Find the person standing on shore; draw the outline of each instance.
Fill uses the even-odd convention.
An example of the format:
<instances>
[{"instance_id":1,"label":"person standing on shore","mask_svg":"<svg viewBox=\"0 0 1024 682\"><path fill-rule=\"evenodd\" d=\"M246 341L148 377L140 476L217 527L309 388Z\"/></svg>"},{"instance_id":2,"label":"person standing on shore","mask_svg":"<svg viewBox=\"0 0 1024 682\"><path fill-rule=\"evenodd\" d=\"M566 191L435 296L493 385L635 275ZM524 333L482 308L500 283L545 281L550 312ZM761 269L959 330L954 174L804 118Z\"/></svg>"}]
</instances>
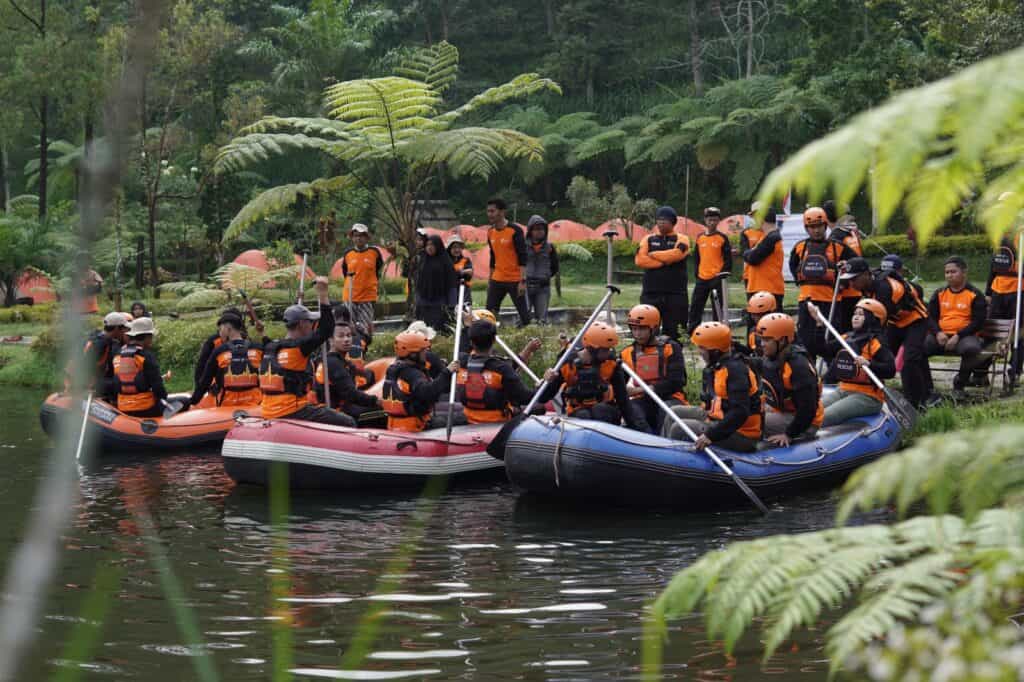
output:
<instances>
[{"instance_id":1,"label":"person standing on shore","mask_svg":"<svg viewBox=\"0 0 1024 682\"><path fill-rule=\"evenodd\" d=\"M365 329L371 329L375 315L374 304L378 297L379 284L384 262L383 256L378 247L369 245L369 229L365 224L357 223L352 226L349 235L353 245L342 255L342 269L343 283L342 300L351 303L352 323Z\"/></svg>"},{"instance_id":2,"label":"person standing on shore","mask_svg":"<svg viewBox=\"0 0 1024 682\"><path fill-rule=\"evenodd\" d=\"M548 222L540 215L532 215L528 222L526 275L527 293L527 303L531 316L538 324L547 324L547 314L551 295L550 288L551 279L559 272L559 263L557 251L548 240Z\"/></svg>"},{"instance_id":3,"label":"person standing on shore","mask_svg":"<svg viewBox=\"0 0 1024 682\"><path fill-rule=\"evenodd\" d=\"M486 308L498 315L502 303L506 295L512 299L520 318L520 327L529 324L530 318L526 297L527 286L526 280L527 246L522 227L506 219L507 204L503 199L495 197L487 201L487 218L490 225L487 240L490 251L490 268L491 272L487 290Z\"/></svg>"},{"instance_id":4,"label":"person standing on shore","mask_svg":"<svg viewBox=\"0 0 1024 682\"><path fill-rule=\"evenodd\" d=\"M722 279L730 274L732 267L732 248L728 237L717 229L721 218L721 211L716 207L709 207L704 210L705 232L697 237L694 251L696 278L689 314L689 331L691 335L698 325L702 323L704 308L713 291L717 290L720 301L724 302L724 291L722 285ZM713 307L713 318L719 320L720 312Z\"/></svg>"},{"instance_id":5,"label":"person standing on shore","mask_svg":"<svg viewBox=\"0 0 1024 682\"><path fill-rule=\"evenodd\" d=\"M635 258L635 264L644 270L640 302L655 307L660 314L662 333L675 341L679 341L679 327L687 328L688 296L688 276L686 259L690 251L689 238L674 231L678 216L672 206L661 206L656 213L656 229L640 242Z\"/></svg>"}]
</instances>

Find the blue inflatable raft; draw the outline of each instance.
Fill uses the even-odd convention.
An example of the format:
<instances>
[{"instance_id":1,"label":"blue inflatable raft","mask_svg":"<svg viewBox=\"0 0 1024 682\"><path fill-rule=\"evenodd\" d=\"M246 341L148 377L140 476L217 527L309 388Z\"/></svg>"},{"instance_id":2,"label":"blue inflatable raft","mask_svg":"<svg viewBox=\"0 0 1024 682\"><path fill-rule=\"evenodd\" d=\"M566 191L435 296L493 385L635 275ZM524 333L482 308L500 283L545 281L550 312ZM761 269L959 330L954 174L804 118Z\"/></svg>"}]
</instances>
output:
<instances>
[{"instance_id":1,"label":"blue inflatable raft","mask_svg":"<svg viewBox=\"0 0 1024 682\"><path fill-rule=\"evenodd\" d=\"M505 467L511 483L527 491L553 496L599 500L619 504L650 507L716 508L751 504L740 490L704 453L694 451L691 443L670 440L599 422L556 417L529 417L511 433L505 451ZM838 485L854 469L894 449L902 433L895 419L885 413L820 430L815 440L799 441L786 448L767 447L749 455L716 448L717 454L763 499L774 499L817 488Z\"/></svg>"}]
</instances>

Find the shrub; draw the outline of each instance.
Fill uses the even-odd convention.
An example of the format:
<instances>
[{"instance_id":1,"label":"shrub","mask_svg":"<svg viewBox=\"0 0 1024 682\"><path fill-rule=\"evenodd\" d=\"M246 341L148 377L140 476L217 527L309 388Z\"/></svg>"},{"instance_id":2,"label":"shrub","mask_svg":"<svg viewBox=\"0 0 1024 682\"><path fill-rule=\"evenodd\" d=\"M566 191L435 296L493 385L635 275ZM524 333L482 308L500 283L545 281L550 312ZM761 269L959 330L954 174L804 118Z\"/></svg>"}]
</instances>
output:
<instances>
[{"instance_id":1,"label":"shrub","mask_svg":"<svg viewBox=\"0 0 1024 682\"><path fill-rule=\"evenodd\" d=\"M57 309L57 304L51 303L45 303L31 306L23 305L14 306L7 308L0 308L0 324L25 323L25 322L42 323L48 323L52 320Z\"/></svg>"}]
</instances>

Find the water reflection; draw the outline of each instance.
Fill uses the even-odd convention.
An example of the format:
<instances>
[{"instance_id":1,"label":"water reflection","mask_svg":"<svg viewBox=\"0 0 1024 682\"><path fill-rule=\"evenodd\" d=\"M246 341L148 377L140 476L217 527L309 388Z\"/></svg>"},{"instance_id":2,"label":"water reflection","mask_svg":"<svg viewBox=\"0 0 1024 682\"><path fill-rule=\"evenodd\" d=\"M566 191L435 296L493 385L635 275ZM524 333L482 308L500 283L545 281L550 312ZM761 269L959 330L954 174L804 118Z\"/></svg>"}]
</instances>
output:
<instances>
[{"instance_id":1,"label":"water reflection","mask_svg":"<svg viewBox=\"0 0 1024 682\"><path fill-rule=\"evenodd\" d=\"M141 537L136 513L148 512L200 625L205 646L223 680L266 680L272 672L271 627L276 623L290 626L295 649L291 671L298 678L378 680L412 678L639 679L643 609L677 570L728 541L825 527L831 523L835 508L825 494L792 501L765 519L745 510L683 516L592 507L566 509L549 501L517 496L505 484L483 484L443 494L409 563L384 591L379 580L402 543L418 503L415 495L326 494L292 499L288 530L289 591L275 603L270 594L272 536L266 493L232 486L215 456L198 454L155 459L107 459L83 469L75 524L65 539L65 556L26 680L52 675L99 563L120 565L122 576L99 650L83 672L88 679L143 678L155 682L195 678L190 659L198 653L184 644ZM666 652L665 678L713 680L820 679L826 668L818 639L807 638L761 665L756 637L744 642L734 658L725 656L719 643L707 641L699 618L673 623ZM9 424L28 419L25 406L0 400L0 422L10 420L3 439L18 446L0 451L10 462L1 503L9 518L21 518L42 467L42 440L35 430L15 436ZM339 665L363 616L371 609L379 632L359 670L341 671ZM0 543L0 552L8 556L18 533L10 527Z\"/></svg>"}]
</instances>

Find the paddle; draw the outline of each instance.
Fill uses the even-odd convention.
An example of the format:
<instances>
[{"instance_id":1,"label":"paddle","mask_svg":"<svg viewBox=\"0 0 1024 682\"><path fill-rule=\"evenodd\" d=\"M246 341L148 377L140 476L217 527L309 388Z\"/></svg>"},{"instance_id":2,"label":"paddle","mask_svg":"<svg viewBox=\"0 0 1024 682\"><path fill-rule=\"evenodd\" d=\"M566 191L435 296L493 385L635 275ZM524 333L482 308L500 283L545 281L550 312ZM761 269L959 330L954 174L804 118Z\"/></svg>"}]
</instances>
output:
<instances>
[{"instance_id":1,"label":"paddle","mask_svg":"<svg viewBox=\"0 0 1024 682\"><path fill-rule=\"evenodd\" d=\"M1018 269L1017 284L1016 307L1015 313L1014 334L1013 348L1011 352L1011 375L1015 377L1014 382L1011 382L1011 392L1015 383L1017 368L1020 362L1020 335L1022 294L1021 289L1024 282L1024 261L1021 254L1024 249L1024 232L1018 237L1017 262Z\"/></svg>"},{"instance_id":2,"label":"paddle","mask_svg":"<svg viewBox=\"0 0 1024 682\"><path fill-rule=\"evenodd\" d=\"M163 414L162 416L165 420L175 416L182 411L187 403L183 402L176 402L172 404L166 400L161 400L161 404L164 408Z\"/></svg>"},{"instance_id":3,"label":"paddle","mask_svg":"<svg viewBox=\"0 0 1024 682\"><path fill-rule=\"evenodd\" d=\"M459 358L461 336L465 296L465 287L460 284L458 288L458 303L455 317L456 321L453 356L453 362L457 362ZM452 429L452 416L454 408L458 372L453 372L451 378L449 396L449 406L447 415L446 432L446 443L450 444Z\"/></svg>"},{"instance_id":4,"label":"paddle","mask_svg":"<svg viewBox=\"0 0 1024 682\"><path fill-rule=\"evenodd\" d=\"M93 399L93 393L90 391L87 396L87 399L84 408L82 425L76 450L76 461L81 461L81 457L87 425Z\"/></svg>"},{"instance_id":5,"label":"paddle","mask_svg":"<svg viewBox=\"0 0 1024 682\"><path fill-rule=\"evenodd\" d=\"M302 304L304 297L304 289L308 258L308 252L304 250L302 261L300 276L300 280L296 304Z\"/></svg>"},{"instance_id":6,"label":"paddle","mask_svg":"<svg viewBox=\"0 0 1024 682\"><path fill-rule=\"evenodd\" d=\"M835 309L841 282L839 268L837 267L836 279L831 300L828 318L830 324L834 318ZM823 376L826 370L824 358L818 357L817 372L819 376Z\"/></svg>"},{"instance_id":7,"label":"paddle","mask_svg":"<svg viewBox=\"0 0 1024 682\"><path fill-rule=\"evenodd\" d=\"M238 291L246 307L247 313L254 327L258 327L260 324L253 306L245 291L240 288Z\"/></svg>"},{"instance_id":8,"label":"paddle","mask_svg":"<svg viewBox=\"0 0 1024 682\"><path fill-rule=\"evenodd\" d=\"M537 387L529 404L523 409L521 413L505 424L492 440L485 450L495 459L504 459L504 453L505 445L512 432L532 411L536 405L548 382L544 379ZM610 300L612 296L622 292L613 285L606 285L607 292L581 328L575 337L567 346L552 370L557 373L569 358L587 330L593 323Z\"/></svg>"},{"instance_id":9,"label":"paddle","mask_svg":"<svg viewBox=\"0 0 1024 682\"><path fill-rule=\"evenodd\" d=\"M696 441L698 437L694 432L653 390L626 362L621 362L620 366L660 409L680 427L691 440ZM753 491L747 485L710 447L705 447L702 452L706 453L716 466L729 476L740 489L763 514L767 514L769 510Z\"/></svg>"},{"instance_id":10,"label":"paddle","mask_svg":"<svg viewBox=\"0 0 1024 682\"><path fill-rule=\"evenodd\" d=\"M906 398L887 387L868 366L863 366L862 369L876 387L882 391L886 399L886 403L890 411L900 425L905 430L912 429L917 420L918 416L916 411ZM823 323L827 330L853 358L857 358L859 355L825 317L821 315L820 310L812 301L807 303L817 311L817 319Z\"/></svg>"}]
</instances>

